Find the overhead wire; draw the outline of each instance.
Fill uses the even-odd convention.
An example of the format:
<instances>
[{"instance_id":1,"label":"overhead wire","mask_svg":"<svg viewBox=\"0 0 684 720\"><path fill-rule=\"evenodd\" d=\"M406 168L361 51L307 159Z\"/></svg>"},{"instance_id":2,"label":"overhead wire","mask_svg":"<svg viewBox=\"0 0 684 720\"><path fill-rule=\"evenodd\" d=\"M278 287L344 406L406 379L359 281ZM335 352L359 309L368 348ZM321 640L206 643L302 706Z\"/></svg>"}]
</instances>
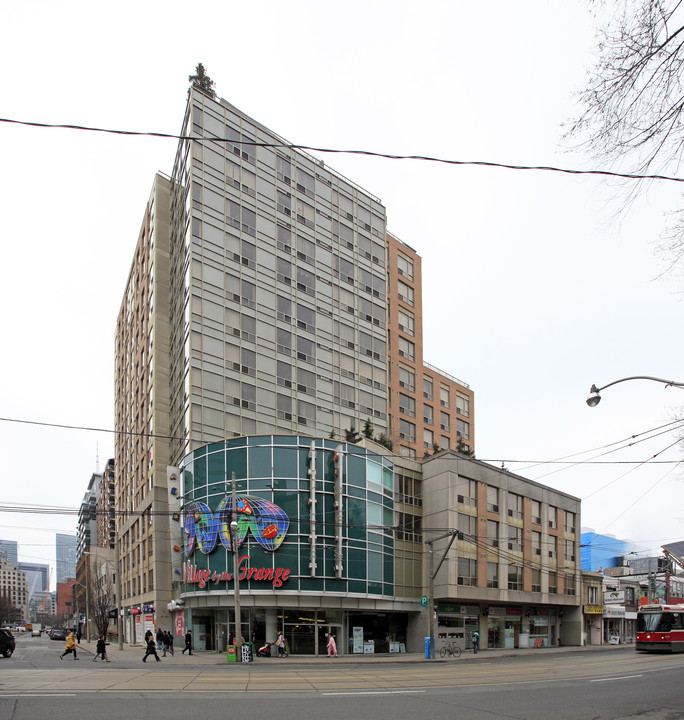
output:
<instances>
[{"instance_id":1,"label":"overhead wire","mask_svg":"<svg viewBox=\"0 0 684 720\"><path fill-rule=\"evenodd\" d=\"M148 137L205 142L226 143L230 142L241 145L266 148L302 150L327 154L344 154L366 156L394 160L413 160L446 164L456 166L470 166L529 171L541 171L577 175L590 175L639 180L660 180L676 182L684 182L684 178L658 174L651 175L592 169L584 170L545 165L526 165L474 160L473 161L450 159L424 155L387 153L358 149L337 149L289 143L266 143L232 138L204 137L166 133L122 130L72 124L59 124L28 121L6 118L0 118L0 122L40 128L74 130L127 136Z\"/></svg>"}]
</instances>

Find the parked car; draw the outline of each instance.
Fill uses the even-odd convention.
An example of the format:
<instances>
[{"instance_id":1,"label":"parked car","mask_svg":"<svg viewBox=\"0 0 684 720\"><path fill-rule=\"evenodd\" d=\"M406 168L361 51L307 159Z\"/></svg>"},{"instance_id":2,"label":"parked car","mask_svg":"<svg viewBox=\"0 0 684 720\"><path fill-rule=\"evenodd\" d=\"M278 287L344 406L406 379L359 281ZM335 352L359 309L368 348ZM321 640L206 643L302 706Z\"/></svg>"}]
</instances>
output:
<instances>
[{"instance_id":1,"label":"parked car","mask_svg":"<svg viewBox=\"0 0 684 720\"><path fill-rule=\"evenodd\" d=\"M11 631L7 629L0 629L0 653L7 658L11 657L15 649L15 639Z\"/></svg>"},{"instance_id":2,"label":"parked car","mask_svg":"<svg viewBox=\"0 0 684 720\"><path fill-rule=\"evenodd\" d=\"M67 635L66 631L62 629L58 629L54 628L49 635L52 640L66 640Z\"/></svg>"}]
</instances>

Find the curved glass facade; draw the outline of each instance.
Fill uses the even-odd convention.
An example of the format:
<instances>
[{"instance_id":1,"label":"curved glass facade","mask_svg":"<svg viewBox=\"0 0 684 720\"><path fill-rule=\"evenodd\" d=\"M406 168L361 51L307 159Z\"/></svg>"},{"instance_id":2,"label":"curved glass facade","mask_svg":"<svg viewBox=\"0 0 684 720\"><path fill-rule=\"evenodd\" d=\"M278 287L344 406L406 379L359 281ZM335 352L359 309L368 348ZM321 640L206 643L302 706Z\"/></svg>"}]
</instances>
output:
<instances>
[{"instance_id":1,"label":"curved glass facade","mask_svg":"<svg viewBox=\"0 0 684 720\"><path fill-rule=\"evenodd\" d=\"M384 598L394 598L393 465L388 459L363 448L329 439L298 436L268 435L234 438L205 446L186 456L181 464L184 546L181 561L181 595L189 600L199 594L232 593L234 585L231 521L237 522L238 568L241 594L278 594L278 603L287 604L287 595L307 593Z\"/></svg>"}]
</instances>

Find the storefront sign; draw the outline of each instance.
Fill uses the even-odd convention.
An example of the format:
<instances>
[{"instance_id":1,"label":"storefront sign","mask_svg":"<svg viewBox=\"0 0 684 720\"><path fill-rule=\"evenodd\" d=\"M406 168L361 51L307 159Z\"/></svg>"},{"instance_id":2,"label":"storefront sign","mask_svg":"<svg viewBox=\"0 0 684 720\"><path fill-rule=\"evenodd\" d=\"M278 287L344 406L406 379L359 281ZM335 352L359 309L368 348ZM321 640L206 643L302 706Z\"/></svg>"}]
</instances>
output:
<instances>
[{"instance_id":1,"label":"storefront sign","mask_svg":"<svg viewBox=\"0 0 684 720\"><path fill-rule=\"evenodd\" d=\"M249 566L249 557L245 555L238 559L239 578L240 582L247 580L256 581L271 582L274 588L281 587L290 575L290 570L285 568L254 568ZM203 588L210 583L228 582L233 580L233 573L225 570L220 572L216 570L206 569L199 569L188 560L183 567L183 582L190 584L197 584L199 588Z\"/></svg>"},{"instance_id":2,"label":"storefront sign","mask_svg":"<svg viewBox=\"0 0 684 720\"><path fill-rule=\"evenodd\" d=\"M604 607L604 617L625 617L625 607L616 605L608 605Z\"/></svg>"},{"instance_id":3,"label":"storefront sign","mask_svg":"<svg viewBox=\"0 0 684 720\"><path fill-rule=\"evenodd\" d=\"M619 603L624 603L625 599L625 591L620 591L615 590L611 591L606 591L604 594L604 601L606 604Z\"/></svg>"},{"instance_id":4,"label":"storefront sign","mask_svg":"<svg viewBox=\"0 0 684 720\"><path fill-rule=\"evenodd\" d=\"M602 615L604 611L604 607L600 605L584 605L584 614L598 614Z\"/></svg>"}]
</instances>

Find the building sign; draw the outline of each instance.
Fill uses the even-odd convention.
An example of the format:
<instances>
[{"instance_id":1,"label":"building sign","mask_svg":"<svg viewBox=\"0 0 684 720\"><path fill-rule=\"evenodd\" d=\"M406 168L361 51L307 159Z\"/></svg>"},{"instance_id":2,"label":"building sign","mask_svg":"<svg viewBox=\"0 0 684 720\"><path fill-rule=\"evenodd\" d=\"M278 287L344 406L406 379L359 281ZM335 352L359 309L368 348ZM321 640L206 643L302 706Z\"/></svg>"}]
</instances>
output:
<instances>
[{"instance_id":1,"label":"building sign","mask_svg":"<svg viewBox=\"0 0 684 720\"><path fill-rule=\"evenodd\" d=\"M230 526L231 520L235 519L239 523L236 531L238 548L243 542L250 531L259 545L269 551L275 551L282 544L289 527L289 519L283 510L273 503L257 496L243 495L236 496L236 507L234 512L232 506L232 496L228 495L220 503L215 513L204 503L197 501L191 503L186 507L184 528L185 536L185 555L190 557L196 549L207 555L215 551L219 541L228 550L232 550L231 530Z\"/></svg>"},{"instance_id":2,"label":"building sign","mask_svg":"<svg viewBox=\"0 0 684 720\"><path fill-rule=\"evenodd\" d=\"M608 605L604 607L604 617L611 617L615 618L620 617L625 618L625 607L616 605Z\"/></svg>"},{"instance_id":3,"label":"building sign","mask_svg":"<svg viewBox=\"0 0 684 720\"><path fill-rule=\"evenodd\" d=\"M607 604L614 604L612 603L623 604L625 601L625 592L617 590L613 590L609 591L604 591L604 602Z\"/></svg>"},{"instance_id":4,"label":"building sign","mask_svg":"<svg viewBox=\"0 0 684 720\"><path fill-rule=\"evenodd\" d=\"M274 588L281 587L290 575L290 570L285 568L255 568L249 566L249 556L245 555L238 559L239 581L257 581L270 582ZM229 582L233 580L233 573L225 570L220 572L216 570L206 569L199 569L188 560L183 567L183 582L190 584L196 584L201 589L212 583L217 584L223 582Z\"/></svg>"},{"instance_id":5,"label":"building sign","mask_svg":"<svg viewBox=\"0 0 684 720\"><path fill-rule=\"evenodd\" d=\"M604 607L600 605L584 605L584 614L598 614L602 615L604 612Z\"/></svg>"}]
</instances>

